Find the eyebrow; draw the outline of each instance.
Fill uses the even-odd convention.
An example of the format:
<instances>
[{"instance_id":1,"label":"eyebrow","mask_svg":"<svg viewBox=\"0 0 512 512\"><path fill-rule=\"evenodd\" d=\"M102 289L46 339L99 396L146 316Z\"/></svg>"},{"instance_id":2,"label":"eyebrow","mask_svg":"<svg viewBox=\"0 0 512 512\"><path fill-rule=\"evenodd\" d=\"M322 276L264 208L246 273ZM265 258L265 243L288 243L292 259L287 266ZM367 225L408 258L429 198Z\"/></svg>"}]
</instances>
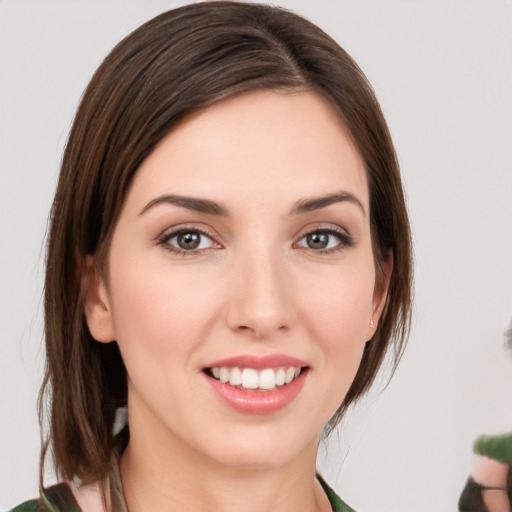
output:
<instances>
[{"instance_id":1,"label":"eyebrow","mask_svg":"<svg viewBox=\"0 0 512 512\"><path fill-rule=\"evenodd\" d=\"M211 200L173 194L167 194L157 197L146 204L139 214L139 217L154 207L161 204L170 204L198 212L218 216L222 216L226 217L230 215L229 210L224 206ZM364 215L367 215L362 204L355 195L347 191L342 191L323 196L301 199L295 203L289 215L297 215L321 209L336 203L345 202L349 202L358 206Z\"/></svg>"},{"instance_id":2,"label":"eyebrow","mask_svg":"<svg viewBox=\"0 0 512 512\"><path fill-rule=\"evenodd\" d=\"M158 197L152 200L143 208L138 216L142 215L155 206L162 204L171 204L194 211L219 216L229 216L229 212L227 208L213 201L205 199L171 194L167 194Z\"/></svg>"},{"instance_id":3,"label":"eyebrow","mask_svg":"<svg viewBox=\"0 0 512 512\"><path fill-rule=\"evenodd\" d=\"M341 191L341 192L329 194L324 196L301 199L297 201L291 211L291 215L296 215L324 208L333 204L343 202L348 202L357 206L366 217L366 212L364 207L357 197L353 194L347 191Z\"/></svg>"}]
</instances>

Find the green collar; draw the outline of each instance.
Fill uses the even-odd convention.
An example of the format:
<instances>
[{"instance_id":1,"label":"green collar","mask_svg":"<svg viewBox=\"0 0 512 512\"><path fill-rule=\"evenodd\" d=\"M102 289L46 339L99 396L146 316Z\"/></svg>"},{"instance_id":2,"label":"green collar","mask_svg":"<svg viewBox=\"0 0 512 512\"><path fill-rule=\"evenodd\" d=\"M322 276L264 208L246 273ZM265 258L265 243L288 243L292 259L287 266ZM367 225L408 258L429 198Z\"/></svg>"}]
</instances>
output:
<instances>
[{"instance_id":1,"label":"green collar","mask_svg":"<svg viewBox=\"0 0 512 512\"><path fill-rule=\"evenodd\" d=\"M317 472L316 476L318 480L325 492L329 500L333 510L333 512L356 512L344 502L326 482L321 475Z\"/></svg>"}]
</instances>

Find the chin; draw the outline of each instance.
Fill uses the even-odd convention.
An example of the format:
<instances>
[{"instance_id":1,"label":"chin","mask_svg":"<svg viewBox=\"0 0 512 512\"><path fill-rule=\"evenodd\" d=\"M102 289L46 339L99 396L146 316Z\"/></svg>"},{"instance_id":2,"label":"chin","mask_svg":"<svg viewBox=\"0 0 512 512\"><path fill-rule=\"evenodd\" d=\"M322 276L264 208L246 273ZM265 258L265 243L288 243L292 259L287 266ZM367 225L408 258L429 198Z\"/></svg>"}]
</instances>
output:
<instances>
[{"instance_id":1,"label":"chin","mask_svg":"<svg viewBox=\"0 0 512 512\"><path fill-rule=\"evenodd\" d=\"M279 429L257 426L249 428L242 428L230 434L227 438L221 439L212 438L209 447L210 456L223 465L241 470L267 470L280 468L302 456L315 458L319 435L310 436L296 432L291 435L289 427L285 433Z\"/></svg>"}]
</instances>

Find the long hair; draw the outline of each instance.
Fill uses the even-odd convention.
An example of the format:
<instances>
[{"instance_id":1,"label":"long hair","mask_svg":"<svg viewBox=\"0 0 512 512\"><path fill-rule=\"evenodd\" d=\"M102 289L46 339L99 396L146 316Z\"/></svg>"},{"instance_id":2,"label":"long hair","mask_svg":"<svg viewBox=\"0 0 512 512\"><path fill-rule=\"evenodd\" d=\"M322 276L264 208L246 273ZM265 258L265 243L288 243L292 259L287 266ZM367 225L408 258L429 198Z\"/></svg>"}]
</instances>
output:
<instances>
[{"instance_id":1,"label":"long hair","mask_svg":"<svg viewBox=\"0 0 512 512\"><path fill-rule=\"evenodd\" d=\"M56 473L67 479L78 477L83 482L102 481L112 472L111 454L116 447L126 444L128 432L115 436L112 431L116 408L127 403L126 371L116 343L98 343L91 337L84 316L82 281L86 255L93 255L100 265L105 262L111 237L136 170L163 137L192 114L220 100L254 90L313 91L327 99L340 116L355 143L365 165L370 193L370 221L377 280L381 263L391 251L395 260L385 308L372 340L366 344L362 361L348 394L329 424L332 429L349 405L369 388L390 346L394 351L394 362L398 362L404 346L410 318L412 261L410 231L398 165L388 128L372 88L358 66L338 44L315 25L297 15L280 8L253 4L217 1L193 4L163 13L138 28L116 46L99 67L87 87L78 108L63 157L59 181L51 213L47 258L44 304L47 366L40 396L40 414L43 419L46 402L49 410L49 434L42 448L42 469L47 449L51 445Z\"/></svg>"}]
</instances>

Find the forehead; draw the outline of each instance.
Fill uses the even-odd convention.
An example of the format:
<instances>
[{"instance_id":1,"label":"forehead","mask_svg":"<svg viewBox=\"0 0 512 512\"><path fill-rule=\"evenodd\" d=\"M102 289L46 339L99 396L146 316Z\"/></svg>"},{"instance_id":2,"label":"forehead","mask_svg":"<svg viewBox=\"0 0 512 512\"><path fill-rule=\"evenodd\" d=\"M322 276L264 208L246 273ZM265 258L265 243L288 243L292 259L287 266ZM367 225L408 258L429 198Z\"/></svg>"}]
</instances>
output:
<instances>
[{"instance_id":1,"label":"forehead","mask_svg":"<svg viewBox=\"0 0 512 512\"><path fill-rule=\"evenodd\" d=\"M294 201L303 196L312 196L346 190L357 195L363 206L368 207L368 193L364 164L344 124L332 105L315 92L292 92L259 91L247 93L218 102L185 121L163 139L142 164L136 173L129 200L148 201L158 194L172 193L210 197L214 195L217 200L271 202L277 199L281 202Z\"/></svg>"}]
</instances>

